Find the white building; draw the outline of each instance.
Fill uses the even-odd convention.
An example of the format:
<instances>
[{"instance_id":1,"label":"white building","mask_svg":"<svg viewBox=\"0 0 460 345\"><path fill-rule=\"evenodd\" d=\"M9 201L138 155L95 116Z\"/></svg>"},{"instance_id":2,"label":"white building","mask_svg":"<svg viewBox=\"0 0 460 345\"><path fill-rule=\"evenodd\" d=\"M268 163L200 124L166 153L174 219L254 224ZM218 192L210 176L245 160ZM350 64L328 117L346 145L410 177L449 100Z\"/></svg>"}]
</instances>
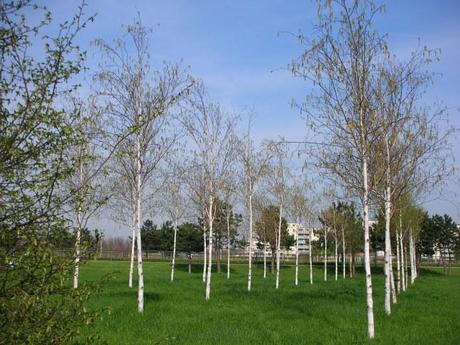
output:
<instances>
[{"instance_id":1,"label":"white building","mask_svg":"<svg viewBox=\"0 0 460 345\"><path fill-rule=\"evenodd\" d=\"M298 243L299 254L307 254L309 251L309 240L310 234L312 231L312 242L318 241L319 237L317 233L320 229L312 228L305 228L302 224L294 223L288 223L287 229L289 234L294 236L294 238ZM289 254L296 254L296 245L290 248Z\"/></svg>"}]
</instances>

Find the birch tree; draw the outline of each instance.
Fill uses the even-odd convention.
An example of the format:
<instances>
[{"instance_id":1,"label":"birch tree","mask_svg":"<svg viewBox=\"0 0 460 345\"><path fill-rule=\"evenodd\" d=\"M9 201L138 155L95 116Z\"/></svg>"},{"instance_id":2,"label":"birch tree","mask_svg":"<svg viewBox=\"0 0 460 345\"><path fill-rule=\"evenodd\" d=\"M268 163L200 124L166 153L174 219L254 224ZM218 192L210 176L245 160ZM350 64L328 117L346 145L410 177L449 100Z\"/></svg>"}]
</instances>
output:
<instances>
[{"instance_id":1,"label":"birch tree","mask_svg":"<svg viewBox=\"0 0 460 345\"><path fill-rule=\"evenodd\" d=\"M374 148L378 151L373 154L375 163L373 169L378 170L379 165L378 160L383 161L379 164L383 170L381 174L382 186L374 191L378 199L384 201L385 209L385 309L386 314L391 314L390 295L393 291L393 301L396 301L396 292L394 288L391 240L390 221L394 212L392 204L404 193L411 193L427 186L433 188L442 181L443 174L438 171L449 173L446 165L447 161L443 148L449 135L449 131L439 131L438 122L442 119L443 109L431 113L420 104L427 85L432 82L432 75L426 71L427 65L437 58L437 52L424 48L412 53L408 61L400 62L393 56L387 58L384 65L381 69L380 77L376 83L376 93L375 97L376 107L381 116L384 133L381 139L381 144ZM412 240L408 240L412 249ZM376 170L375 177L380 174Z\"/></svg>"},{"instance_id":2,"label":"birch tree","mask_svg":"<svg viewBox=\"0 0 460 345\"><path fill-rule=\"evenodd\" d=\"M195 152L190 159L185 159L183 163L186 168L184 177L187 189L188 196L195 208L202 232L203 236L203 263L202 280L204 284L206 281L207 253L207 232L206 209L207 202L206 193L206 184L204 172L201 163L201 159Z\"/></svg>"},{"instance_id":3,"label":"birch tree","mask_svg":"<svg viewBox=\"0 0 460 345\"><path fill-rule=\"evenodd\" d=\"M275 260L278 247L279 219L279 207L274 205L263 206L260 212L259 217L255 224L255 229L259 240L266 251L268 245L270 246L271 256L271 274L276 273L275 264L276 264ZM287 220L282 216L281 225L281 243L286 243L289 239L289 234L287 230ZM263 205L258 203L258 207Z\"/></svg>"},{"instance_id":4,"label":"birch tree","mask_svg":"<svg viewBox=\"0 0 460 345\"><path fill-rule=\"evenodd\" d=\"M307 220L311 211L311 205L310 205L307 193L311 190L310 185L306 179L296 178L294 180L294 185L291 187L289 195L289 205L288 210L291 215L297 224L296 235L296 244L295 267L295 285L297 286L299 282L299 229L303 227L306 231ZM311 254L310 257L310 272L312 268L311 263ZM312 283L312 274L309 279ZM312 242L310 237L309 242ZM310 243L309 247L311 247L311 243Z\"/></svg>"},{"instance_id":5,"label":"birch tree","mask_svg":"<svg viewBox=\"0 0 460 345\"><path fill-rule=\"evenodd\" d=\"M251 137L250 130L251 122L249 122L246 136L244 144L241 147L240 159L243 167L243 171L248 214L249 232L249 246L248 269L248 277L247 290L251 292L252 280L252 261L253 235L253 199L257 189L258 184L261 178L268 173L268 165L271 155L269 150L265 147L256 148ZM264 275L266 277L266 270Z\"/></svg>"},{"instance_id":6,"label":"birch tree","mask_svg":"<svg viewBox=\"0 0 460 345\"><path fill-rule=\"evenodd\" d=\"M65 184L66 192L75 195L73 196L70 211L72 215L72 222L75 229L75 264L73 278L73 287L77 289L78 285L81 256L81 238L83 229L86 229L90 218L96 214L105 203L109 195L103 187L102 178L99 178L94 174L96 170L100 170L103 150L98 142L102 137L102 131L100 127L98 112L93 103L84 104L81 100L76 99L72 99L71 112L76 114L72 116L75 120L69 125L73 126L78 134L78 141L67 152L69 159L74 163L75 171L68 179Z\"/></svg>"},{"instance_id":7,"label":"birch tree","mask_svg":"<svg viewBox=\"0 0 460 345\"><path fill-rule=\"evenodd\" d=\"M174 280L176 259L177 239L177 233L179 229L179 222L183 220L188 211L187 204L188 199L185 193L184 173L177 163L170 160L168 164L170 169L174 170L166 172L167 181L164 185L163 190L164 190L162 200L163 207L162 207L173 222L174 231L173 238L173 250L171 262L171 268L170 279L172 283Z\"/></svg>"},{"instance_id":8,"label":"birch tree","mask_svg":"<svg viewBox=\"0 0 460 345\"><path fill-rule=\"evenodd\" d=\"M373 188L373 180L369 168L369 156L373 143L382 135L378 116L371 102L373 95L373 81L378 73L376 66L385 53L385 42L383 36L376 32L373 26L374 16L382 10L370 1L356 1L351 3L343 0L321 2L318 6L318 21L313 39L308 39L304 34L297 35L300 42L305 48L304 53L290 64L293 75L312 82L315 87L313 92L306 100L301 109L312 128L327 141L319 161L321 167L336 177L347 190L360 199L362 204L364 248L364 262L366 277L366 290L368 337L372 339L375 335L372 281L369 252L369 193Z\"/></svg>"},{"instance_id":9,"label":"birch tree","mask_svg":"<svg viewBox=\"0 0 460 345\"><path fill-rule=\"evenodd\" d=\"M231 267L231 250L232 242L234 242L237 234L237 228L241 220L240 215L234 214L232 205L235 203L236 187L236 183L233 175L227 182L224 188L223 199L223 212L225 216L225 237L227 249L227 279L230 279Z\"/></svg>"},{"instance_id":10,"label":"birch tree","mask_svg":"<svg viewBox=\"0 0 460 345\"><path fill-rule=\"evenodd\" d=\"M133 247L135 241L137 249L138 295L138 312L142 313L144 309L144 289L141 230L144 214L143 203L153 197L146 195L150 184L158 172L159 165L171 150L175 141L175 135L170 132L170 114L173 107L187 95L192 83L185 73L176 64L164 64L160 70L153 71L150 64L148 30L138 18L133 25L127 26L128 42L117 38L112 45L102 40L94 41L104 59L95 78L99 94L105 106L105 111L111 122L110 132L115 139L127 129L134 129L133 133L118 150L117 163L113 165L113 173L121 179L125 179L123 183L128 190L128 207L132 210L133 236Z\"/></svg>"},{"instance_id":11,"label":"birch tree","mask_svg":"<svg viewBox=\"0 0 460 345\"><path fill-rule=\"evenodd\" d=\"M279 209L279 213L278 230L276 240L276 269L275 288L279 289L280 273L280 258L282 234L282 221L284 214L283 214L288 192L288 187L287 182L288 172L285 159L286 159L286 153L282 145L271 143L270 146L273 152L270 170L270 181L268 182L273 196Z\"/></svg>"},{"instance_id":12,"label":"birch tree","mask_svg":"<svg viewBox=\"0 0 460 345\"><path fill-rule=\"evenodd\" d=\"M236 138L234 132L235 127L237 123L237 118L229 116L222 111L219 105L211 103L208 99L205 88L202 84L197 84L191 96L188 100L186 108L183 109L182 120L183 125L192 143L192 153L195 158L196 169L202 173L204 185L204 198L203 202L206 226L209 232L207 248L208 253L207 258L208 261L206 269L205 299L209 301L211 294L211 275L213 244L213 224L215 216L215 201L219 194L223 189L228 176L232 173L232 163L234 163Z\"/></svg>"}]
</instances>

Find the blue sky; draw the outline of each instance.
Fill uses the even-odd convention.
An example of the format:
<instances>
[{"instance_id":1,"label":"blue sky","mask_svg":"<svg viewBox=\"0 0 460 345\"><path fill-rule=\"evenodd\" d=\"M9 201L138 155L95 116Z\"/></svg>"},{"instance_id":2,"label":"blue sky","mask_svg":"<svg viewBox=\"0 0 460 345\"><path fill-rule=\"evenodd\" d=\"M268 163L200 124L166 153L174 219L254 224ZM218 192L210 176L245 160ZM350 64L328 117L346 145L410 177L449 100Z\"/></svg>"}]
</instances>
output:
<instances>
[{"instance_id":1,"label":"blue sky","mask_svg":"<svg viewBox=\"0 0 460 345\"><path fill-rule=\"evenodd\" d=\"M222 104L227 110L241 111L245 109L254 109L256 116L253 127L255 136L259 139L282 136L292 140L302 140L305 136L306 128L296 109L289 107L292 99L300 100L310 89L310 85L292 78L286 68L287 64L300 53L300 47L292 37L284 32L296 32L300 29L308 36L316 15L315 0L253 0L214 1L210 0L134 0L128 1L94 0L89 2L87 13L97 13L96 20L79 37L80 46L89 50L90 67L98 58L91 53L90 41L98 37L108 41L123 34L122 24L129 24L139 11L144 23L154 29L151 38L151 54L154 61L182 61L189 66L193 75L202 79L209 89L211 97ZM435 84L425 98L427 103L442 102L448 107L452 124L460 129L460 86L460 1L437 0L401 1L385 1L386 12L378 18L377 27L383 33L388 33L390 45L399 56L406 56L417 46L419 37L423 45L442 49L441 61L433 66L433 71L439 74ZM426 205L431 212L448 212L459 222L460 218L455 193L460 190L453 181L446 196L448 201L437 200ZM52 11L58 22L71 15L79 2L54 0L45 2ZM458 139L454 144L455 155L459 158L460 145Z\"/></svg>"}]
</instances>

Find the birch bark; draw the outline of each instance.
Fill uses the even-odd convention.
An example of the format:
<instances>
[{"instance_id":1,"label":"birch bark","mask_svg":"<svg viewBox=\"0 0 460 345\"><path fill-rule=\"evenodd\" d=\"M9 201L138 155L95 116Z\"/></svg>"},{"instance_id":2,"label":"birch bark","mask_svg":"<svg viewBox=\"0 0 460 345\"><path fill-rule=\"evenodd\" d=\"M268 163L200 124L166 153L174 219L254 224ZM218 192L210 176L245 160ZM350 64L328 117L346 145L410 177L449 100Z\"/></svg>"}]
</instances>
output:
<instances>
[{"instance_id":1,"label":"birch bark","mask_svg":"<svg viewBox=\"0 0 460 345\"><path fill-rule=\"evenodd\" d=\"M346 277L346 254L345 239L344 226L342 226L342 255L343 273L343 279L347 278Z\"/></svg>"},{"instance_id":2,"label":"birch bark","mask_svg":"<svg viewBox=\"0 0 460 345\"><path fill-rule=\"evenodd\" d=\"M324 230L324 280L326 283L327 279L327 228L325 225Z\"/></svg>"},{"instance_id":3,"label":"birch bark","mask_svg":"<svg viewBox=\"0 0 460 345\"><path fill-rule=\"evenodd\" d=\"M280 259L281 237L282 217L282 206L280 203L279 208L279 221L277 238L276 259L276 277L275 286L277 290L279 288L280 274Z\"/></svg>"},{"instance_id":4,"label":"birch bark","mask_svg":"<svg viewBox=\"0 0 460 345\"><path fill-rule=\"evenodd\" d=\"M227 229L227 279L230 279L230 214L228 210L227 211L226 219Z\"/></svg>"},{"instance_id":5,"label":"birch bark","mask_svg":"<svg viewBox=\"0 0 460 345\"><path fill-rule=\"evenodd\" d=\"M249 250L248 271L248 283L247 287L248 291L251 291L252 277L252 258L253 236L253 216L252 197L252 193L250 193L248 202L249 206ZM252 190L252 186L250 184L249 188Z\"/></svg>"},{"instance_id":6,"label":"birch bark","mask_svg":"<svg viewBox=\"0 0 460 345\"><path fill-rule=\"evenodd\" d=\"M310 229L309 236L309 268L310 282L311 286L313 283L313 279L312 254L312 245L313 229Z\"/></svg>"},{"instance_id":7,"label":"birch bark","mask_svg":"<svg viewBox=\"0 0 460 345\"><path fill-rule=\"evenodd\" d=\"M362 163L363 169L363 185L364 189L363 194L363 207L364 229L364 259L366 279L367 312L368 326L368 338L373 339L375 334L374 325L373 298L372 283L370 261L370 250L369 227L369 217L368 213L369 209L368 198L368 173L367 160L364 154Z\"/></svg>"},{"instance_id":8,"label":"birch bark","mask_svg":"<svg viewBox=\"0 0 460 345\"><path fill-rule=\"evenodd\" d=\"M211 280L212 260L213 238L213 202L214 202L212 194L212 185L210 189L211 193L211 194L209 198L209 216L208 214L209 220L209 246L208 251L209 249L208 260L207 269L206 282L205 299L208 300L210 299L211 287Z\"/></svg>"},{"instance_id":9,"label":"birch bark","mask_svg":"<svg viewBox=\"0 0 460 345\"><path fill-rule=\"evenodd\" d=\"M300 223L298 224L296 235L296 246L295 265L295 284L297 287L298 283L298 276L299 266L298 268L299 262L299 231Z\"/></svg>"},{"instance_id":10,"label":"birch bark","mask_svg":"<svg viewBox=\"0 0 460 345\"><path fill-rule=\"evenodd\" d=\"M171 268L171 282L175 281L174 280L175 269L176 257L177 236L178 224L177 217L174 222L174 226L173 245L173 252Z\"/></svg>"}]
</instances>

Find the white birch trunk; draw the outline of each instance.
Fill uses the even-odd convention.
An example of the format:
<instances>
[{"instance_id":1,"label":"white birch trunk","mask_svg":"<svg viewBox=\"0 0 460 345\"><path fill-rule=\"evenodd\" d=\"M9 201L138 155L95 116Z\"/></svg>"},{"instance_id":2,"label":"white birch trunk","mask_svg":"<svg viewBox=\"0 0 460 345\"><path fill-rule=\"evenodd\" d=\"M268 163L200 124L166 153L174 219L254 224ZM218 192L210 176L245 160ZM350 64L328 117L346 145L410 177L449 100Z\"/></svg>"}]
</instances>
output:
<instances>
[{"instance_id":1,"label":"white birch trunk","mask_svg":"<svg viewBox=\"0 0 460 345\"><path fill-rule=\"evenodd\" d=\"M203 272L202 277L203 283L206 283L207 261L207 243L206 230L206 226L205 224L207 220L205 219L203 219L203 240L204 244L203 257Z\"/></svg>"},{"instance_id":2,"label":"white birch trunk","mask_svg":"<svg viewBox=\"0 0 460 345\"><path fill-rule=\"evenodd\" d=\"M177 217L175 220L174 230L173 247L173 252L171 268L171 282L175 281L174 280L175 269L176 255L177 234L178 223L177 219Z\"/></svg>"},{"instance_id":3,"label":"white birch trunk","mask_svg":"<svg viewBox=\"0 0 460 345\"><path fill-rule=\"evenodd\" d=\"M136 160L137 166L136 181L137 179L136 200L136 217L137 247L137 255L138 277L138 312L143 314L144 308L144 291L143 268L142 246L141 235L141 225L142 217L141 200L142 196L141 171L140 140L138 136L137 141L137 155Z\"/></svg>"},{"instance_id":4,"label":"white birch trunk","mask_svg":"<svg viewBox=\"0 0 460 345\"><path fill-rule=\"evenodd\" d=\"M385 312L387 315L391 314L391 292L390 269L391 242L390 231L390 224L391 206L391 202L390 198L391 194L391 188L390 190L388 175L387 176L387 185L385 193L385 262L384 266L385 282L385 303L384 301Z\"/></svg>"},{"instance_id":5,"label":"white birch trunk","mask_svg":"<svg viewBox=\"0 0 460 345\"><path fill-rule=\"evenodd\" d=\"M364 259L366 278L366 285L367 307L368 331L368 338L373 339L375 335L374 319L373 304L373 295L372 282L370 260L370 251L369 228L369 217L368 192L369 194L368 185L368 180L367 161L365 156L363 155L363 189L363 206L364 228Z\"/></svg>"},{"instance_id":6,"label":"white birch trunk","mask_svg":"<svg viewBox=\"0 0 460 345\"><path fill-rule=\"evenodd\" d=\"M277 290L279 288L280 272L280 251L281 246L280 244L281 240L281 236L282 216L282 205L280 205L279 208L279 219L278 234L277 238L278 238L277 242L276 259L276 277L275 286Z\"/></svg>"},{"instance_id":7,"label":"white birch trunk","mask_svg":"<svg viewBox=\"0 0 460 345\"><path fill-rule=\"evenodd\" d=\"M298 246L299 238L299 227L297 227L296 240L296 249L295 266L295 284L297 287L298 283L298 274L299 266L298 268L299 260L299 244ZM299 223L300 225L300 222Z\"/></svg>"},{"instance_id":8,"label":"white birch trunk","mask_svg":"<svg viewBox=\"0 0 460 345\"><path fill-rule=\"evenodd\" d=\"M411 284L413 284L415 280L415 275L414 270L415 266L414 261L414 251L413 240L412 229L410 229L409 234L409 241L410 259L411 277Z\"/></svg>"},{"instance_id":9,"label":"white birch trunk","mask_svg":"<svg viewBox=\"0 0 460 345\"><path fill-rule=\"evenodd\" d=\"M335 229L335 279L337 282L338 278L338 245L337 236L337 232Z\"/></svg>"},{"instance_id":10,"label":"white birch trunk","mask_svg":"<svg viewBox=\"0 0 460 345\"><path fill-rule=\"evenodd\" d=\"M324 231L324 280L326 283L327 279L327 229L325 226Z\"/></svg>"},{"instance_id":11,"label":"white birch trunk","mask_svg":"<svg viewBox=\"0 0 460 345\"><path fill-rule=\"evenodd\" d=\"M227 279L230 279L230 214L227 212L227 251Z\"/></svg>"},{"instance_id":12,"label":"white birch trunk","mask_svg":"<svg viewBox=\"0 0 460 345\"><path fill-rule=\"evenodd\" d=\"M413 250L414 260L413 258L414 262L414 274L416 280L418 278L417 261L417 256L415 240L413 240Z\"/></svg>"},{"instance_id":13,"label":"white birch trunk","mask_svg":"<svg viewBox=\"0 0 460 345\"><path fill-rule=\"evenodd\" d=\"M252 245L253 237L253 221L252 198L252 194L249 194L249 201L248 199L249 207L249 247L248 268L248 280L247 287L248 291L251 291L252 277Z\"/></svg>"},{"instance_id":14,"label":"white birch trunk","mask_svg":"<svg viewBox=\"0 0 460 345\"><path fill-rule=\"evenodd\" d=\"M312 243L313 229L311 229L309 235L309 270L310 280L310 284L313 284L313 280L312 261Z\"/></svg>"},{"instance_id":15,"label":"white birch trunk","mask_svg":"<svg viewBox=\"0 0 460 345\"><path fill-rule=\"evenodd\" d=\"M136 234L135 225L135 211L133 208L133 219L132 232L131 251L130 260L129 279L129 288L132 288L133 284L134 261L135 251Z\"/></svg>"},{"instance_id":16,"label":"white birch trunk","mask_svg":"<svg viewBox=\"0 0 460 345\"><path fill-rule=\"evenodd\" d=\"M81 253L80 252L81 232L80 222L78 219L78 225L76 234L75 251L75 264L73 280L73 287L74 289L78 288L79 274L80 257ZM80 214L81 213L77 212L77 219L80 218Z\"/></svg>"},{"instance_id":17,"label":"white birch trunk","mask_svg":"<svg viewBox=\"0 0 460 345\"><path fill-rule=\"evenodd\" d=\"M74 289L78 288L79 274L80 263L81 249L81 240L82 218L82 210L81 206L82 200L78 200L76 216L77 224L77 229L75 245L75 263L73 281L73 285ZM83 185L83 150L79 149L79 185L81 189Z\"/></svg>"},{"instance_id":18,"label":"white birch trunk","mask_svg":"<svg viewBox=\"0 0 460 345\"><path fill-rule=\"evenodd\" d=\"M396 285L397 293L400 293L401 289L401 279L400 260L400 250L399 237L399 233L400 232L396 231L396 258L397 272Z\"/></svg>"},{"instance_id":19,"label":"white birch trunk","mask_svg":"<svg viewBox=\"0 0 460 345\"><path fill-rule=\"evenodd\" d=\"M391 209L391 179L390 162L390 158L389 144L387 139L385 142L386 146L387 166L386 177L385 200L385 256L384 260L385 288L385 300L384 304L385 308L385 312L387 315L391 314L391 288L390 273L391 239L390 227Z\"/></svg>"},{"instance_id":20,"label":"white birch trunk","mask_svg":"<svg viewBox=\"0 0 460 345\"><path fill-rule=\"evenodd\" d=\"M209 220L209 246L207 269L206 282L205 299L208 300L210 299L211 287L211 277L212 271L211 273L212 265L212 260L213 238L213 202L212 189L211 191L211 195L209 198L209 216L208 214Z\"/></svg>"},{"instance_id":21,"label":"white birch trunk","mask_svg":"<svg viewBox=\"0 0 460 345\"><path fill-rule=\"evenodd\" d=\"M347 278L346 277L346 252L345 239L344 228L342 225L342 255L343 275L343 279Z\"/></svg>"},{"instance_id":22,"label":"white birch trunk","mask_svg":"<svg viewBox=\"0 0 460 345\"><path fill-rule=\"evenodd\" d=\"M264 267L264 278L266 278L267 274L267 246L265 237L265 233L264 235L264 251L263 255Z\"/></svg>"}]
</instances>

